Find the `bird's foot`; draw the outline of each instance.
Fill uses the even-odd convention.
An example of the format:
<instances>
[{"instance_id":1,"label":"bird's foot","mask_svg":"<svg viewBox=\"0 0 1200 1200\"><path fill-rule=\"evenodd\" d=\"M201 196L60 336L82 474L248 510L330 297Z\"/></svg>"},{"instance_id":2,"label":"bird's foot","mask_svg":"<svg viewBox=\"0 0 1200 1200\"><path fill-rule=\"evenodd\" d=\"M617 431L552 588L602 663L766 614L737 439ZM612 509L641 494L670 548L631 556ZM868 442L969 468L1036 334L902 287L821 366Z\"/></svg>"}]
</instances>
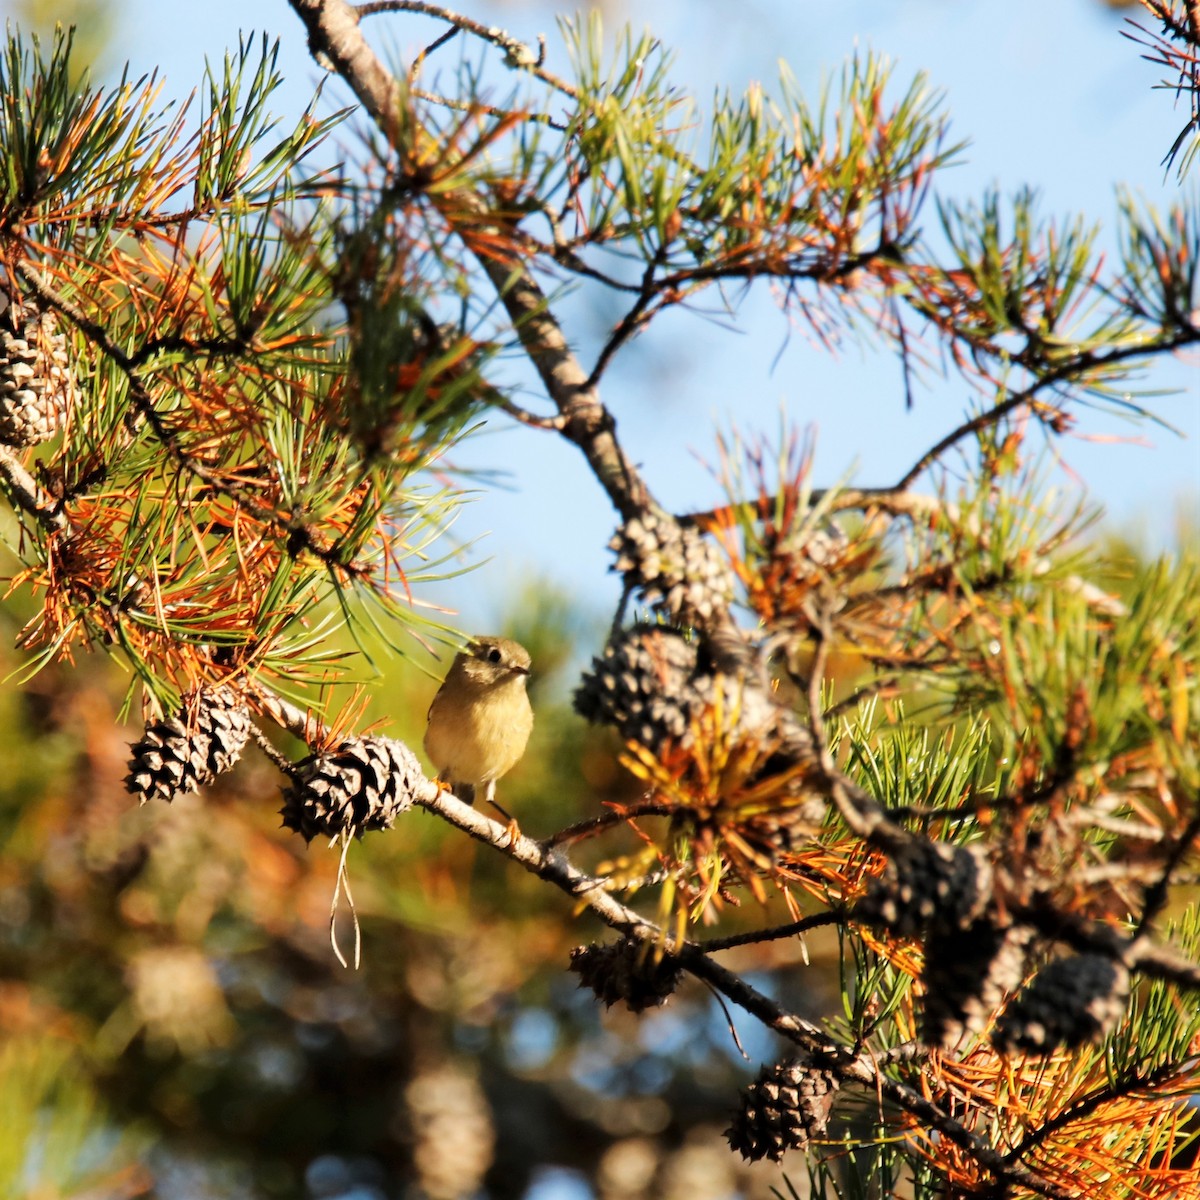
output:
<instances>
[{"instance_id":1,"label":"bird's foot","mask_svg":"<svg viewBox=\"0 0 1200 1200\"><path fill-rule=\"evenodd\" d=\"M517 820L493 799L488 802L506 820L507 846L511 848L522 835Z\"/></svg>"}]
</instances>

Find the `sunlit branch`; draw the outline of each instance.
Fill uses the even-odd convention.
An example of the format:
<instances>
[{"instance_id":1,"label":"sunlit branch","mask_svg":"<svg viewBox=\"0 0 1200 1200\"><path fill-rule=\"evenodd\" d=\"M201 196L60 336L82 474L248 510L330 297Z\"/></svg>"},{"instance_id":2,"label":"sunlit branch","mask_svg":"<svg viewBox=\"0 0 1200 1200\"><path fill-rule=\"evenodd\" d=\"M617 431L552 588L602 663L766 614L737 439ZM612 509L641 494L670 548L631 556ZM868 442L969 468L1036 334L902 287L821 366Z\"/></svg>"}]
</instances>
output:
<instances>
[{"instance_id":1,"label":"sunlit branch","mask_svg":"<svg viewBox=\"0 0 1200 1200\"><path fill-rule=\"evenodd\" d=\"M9 493L17 505L32 517L48 532L65 532L69 527L69 521L56 500L45 494L9 447L0 445L0 472L8 486Z\"/></svg>"},{"instance_id":2,"label":"sunlit branch","mask_svg":"<svg viewBox=\"0 0 1200 1200\"><path fill-rule=\"evenodd\" d=\"M421 14L443 20L460 30L496 46L504 51L506 65L525 71L562 93L574 99L578 99L578 93L570 84L544 69L545 51L545 36L538 35L538 51L536 55L527 44L498 27L487 25L440 5L428 3L423 0L370 0L352 7L359 18L382 14L405 12Z\"/></svg>"},{"instance_id":3,"label":"sunlit branch","mask_svg":"<svg viewBox=\"0 0 1200 1200\"><path fill-rule=\"evenodd\" d=\"M659 927L612 897L592 877L574 867L561 851L519 835L514 839L508 826L490 819L442 790L419 798L417 803L481 842L487 844L589 908L603 922L623 934L661 946L665 953L676 955L680 965L786 1039L799 1045L846 1081L858 1083L916 1117L960 1146L996 1177L1020 1185L1050 1200L1072 1200L1069 1193L1019 1164L1008 1162L980 1137L915 1090L887 1077L880 1064L867 1053L857 1055L824 1033L818 1026L788 1011L709 957L707 945L690 943L678 947ZM909 1057L916 1047L911 1047L900 1057Z\"/></svg>"}]
</instances>

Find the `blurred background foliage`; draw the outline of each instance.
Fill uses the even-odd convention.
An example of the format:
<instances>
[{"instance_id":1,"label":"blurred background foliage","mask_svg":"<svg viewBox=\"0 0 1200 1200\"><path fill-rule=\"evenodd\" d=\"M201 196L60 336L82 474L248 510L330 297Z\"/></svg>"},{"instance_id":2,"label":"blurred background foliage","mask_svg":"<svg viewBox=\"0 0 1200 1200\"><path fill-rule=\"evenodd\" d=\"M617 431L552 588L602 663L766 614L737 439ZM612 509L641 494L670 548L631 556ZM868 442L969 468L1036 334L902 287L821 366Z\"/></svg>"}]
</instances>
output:
<instances>
[{"instance_id":1,"label":"blurred background foliage","mask_svg":"<svg viewBox=\"0 0 1200 1200\"><path fill-rule=\"evenodd\" d=\"M114 41L117 14L114 5L107 0L9 0L4 7L9 21L48 40L56 25L76 28L74 65L79 73L89 68L93 75L101 74L111 67L115 56Z\"/></svg>"}]
</instances>

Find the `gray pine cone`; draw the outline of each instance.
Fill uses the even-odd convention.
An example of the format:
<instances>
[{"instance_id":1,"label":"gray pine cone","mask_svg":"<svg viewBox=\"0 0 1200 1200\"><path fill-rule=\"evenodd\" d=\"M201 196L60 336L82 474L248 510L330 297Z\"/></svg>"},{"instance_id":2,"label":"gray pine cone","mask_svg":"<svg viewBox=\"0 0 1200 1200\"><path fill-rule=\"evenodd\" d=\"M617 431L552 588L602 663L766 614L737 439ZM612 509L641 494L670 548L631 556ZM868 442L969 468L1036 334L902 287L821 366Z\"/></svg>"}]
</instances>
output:
<instances>
[{"instance_id":1,"label":"gray pine cone","mask_svg":"<svg viewBox=\"0 0 1200 1200\"><path fill-rule=\"evenodd\" d=\"M850 546L850 539L836 523L827 519L814 525L811 517L806 517L782 537L768 544L766 548L773 559L786 561L788 576L795 579L820 579L828 574L828 570L846 554Z\"/></svg>"},{"instance_id":2,"label":"gray pine cone","mask_svg":"<svg viewBox=\"0 0 1200 1200\"><path fill-rule=\"evenodd\" d=\"M958 845L915 837L892 853L882 876L872 881L867 892L856 907L855 918L867 924L883 927L897 937L916 938L930 930L966 930L984 913L992 895L993 873L991 865L981 847Z\"/></svg>"},{"instance_id":3,"label":"gray pine cone","mask_svg":"<svg viewBox=\"0 0 1200 1200\"><path fill-rule=\"evenodd\" d=\"M825 1132L839 1084L832 1072L798 1060L790 1060L773 1066L764 1067L757 1080L743 1092L741 1109L726 1132L730 1147L751 1162L767 1158L778 1163L786 1151L802 1149Z\"/></svg>"},{"instance_id":4,"label":"gray pine cone","mask_svg":"<svg viewBox=\"0 0 1200 1200\"><path fill-rule=\"evenodd\" d=\"M206 786L236 763L250 735L251 725L250 713L241 697L228 687L201 689L185 697L178 713L171 718L148 723L142 739L131 745L130 772L125 781L126 789L140 798L141 804L154 797L169 801Z\"/></svg>"},{"instance_id":5,"label":"gray pine cone","mask_svg":"<svg viewBox=\"0 0 1200 1200\"><path fill-rule=\"evenodd\" d=\"M579 986L590 988L607 1007L620 1000L635 1014L664 1004L676 988L681 972L676 960L668 954L656 957L653 947L635 939L625 938L612 944L577 947L571 951L569 969L580 976Z\"/></svg>"},{"instance_id":6,"label":"gray pine cone","mask_svg":"<svg viewBox=\"0 0 1200 1200\"><path fill-rule=\"evenodd\" d=\"M1071 1048L1100 1040L1116 1026L1124 1014L1130 990L1129 970L1120 961L1101 954L1079 954L1056 959L1041 969L1031 982L998 1020L992 1038L993 1044L1002 1051L1048 1054L1059 1046Z\"/></svg>"},{"instance_id":7,"label":"gray pine cone","mask_svg":"<svg viewBox=\"0 0 1200 1200\"><path fill-rule=\"evenodd\" d=\"M617 554L613 569L622 573L644 602L659 609L681 625L705 625L717 613L728 607L734 597L734 579L731 569L717 547L694 526L684 526L673 518L653 512L631 518L620 527L608 545Z\"/></svg>"},{"instance_id":8,"label":"gray pine cone","mask_svg":"<svg viewBox=\"0 0 1200 1200\"><path fill-rule=\"evenodd\" d=\"M1006 997L1020 985L1024 976L1026 951L1032 939L1032 931L1022 926L998 927L991 919L981 918L965 929L938 929L931 931L925 942L922 981L924 988L923 1038L927 1044L950 1050L969 1034L981 1034Z\"/></svg>"},{"instance_id":9,"label":"gray pine cone","mask_svg":"<svg viewBox=\"0 0 1200 1200\"><path fill-rule=\"evenodd\" d=\"M383 737L349 737L332 750L308 760L297 770L293 784L284 791L283 826L301 834L307 842L319 835L333 838L348 833L360 838L367 831L390 828L397 816L412 806L415 789L426 780L417 758L403 743Z\"/></svg>"},{"instance_id":10,"label":"gray pine cone","mask_svg":"<svg viewBox=\"0 0 1200 1200\"><path fill-rule=\"evenodd\" d=\"M575 709L590 722L612 725L624 740L637 742L656 753L668 742L686 746L690 741L692 723L715 704L719 681L695 640L689 640L681 631L668 627L641 623L616 634L585 674L574 696ZM780 711L763 689L744 685L736 678L720 678L722 709L739 733L763 733L780 723Z\"/></svg>"},{"instance_id":11,"label":"gray pine cone","mask_svg":"<svg viewBox=\"0 0 1200 1200\"><path fill-rule=\"evenodd\" d=\"M52 313L31 314L15 332L7 317L0 317L0 443L16 446L31 446L48 440L58 432L78 397L78 391L65 337Z\"/></svg>"},{"instance_id":12,"label":"gray pine cone","mask_svg":"<svg viewBox=\"0 0 1200 1200\"><path fill-rule=\"evenodd\" d=\"M575 709L590 722L612 725L625 741L636 741L654 750L669 741L681 743L687 738L691 721L704 708L704 695L697 685L698 659L697 645L677 630L651 625L638 625L615 635L600 658L594 658L591 671L585 674L574 696Z\"/></svg>"}]
</instances>

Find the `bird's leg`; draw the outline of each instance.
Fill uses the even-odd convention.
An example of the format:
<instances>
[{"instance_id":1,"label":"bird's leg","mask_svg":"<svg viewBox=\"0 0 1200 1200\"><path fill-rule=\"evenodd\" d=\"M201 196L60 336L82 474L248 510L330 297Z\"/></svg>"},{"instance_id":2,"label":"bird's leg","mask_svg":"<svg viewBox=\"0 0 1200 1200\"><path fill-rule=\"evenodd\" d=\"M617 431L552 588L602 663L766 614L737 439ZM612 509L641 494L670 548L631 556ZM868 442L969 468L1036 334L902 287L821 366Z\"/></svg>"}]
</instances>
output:
<instances>
[{"instance_id":1,"label":"bird's leg","mask_svg":"<svg viewBox=\"0 0 1200 1200\"><path fill-rule=\"evenodd\" d=\"M485 784L484 800L496 809L507 822L506 828L510 846L515 845L517 838L521 836L517 821L495 800L495 780L488 780Z\"/></svg>"}]
</instances>

